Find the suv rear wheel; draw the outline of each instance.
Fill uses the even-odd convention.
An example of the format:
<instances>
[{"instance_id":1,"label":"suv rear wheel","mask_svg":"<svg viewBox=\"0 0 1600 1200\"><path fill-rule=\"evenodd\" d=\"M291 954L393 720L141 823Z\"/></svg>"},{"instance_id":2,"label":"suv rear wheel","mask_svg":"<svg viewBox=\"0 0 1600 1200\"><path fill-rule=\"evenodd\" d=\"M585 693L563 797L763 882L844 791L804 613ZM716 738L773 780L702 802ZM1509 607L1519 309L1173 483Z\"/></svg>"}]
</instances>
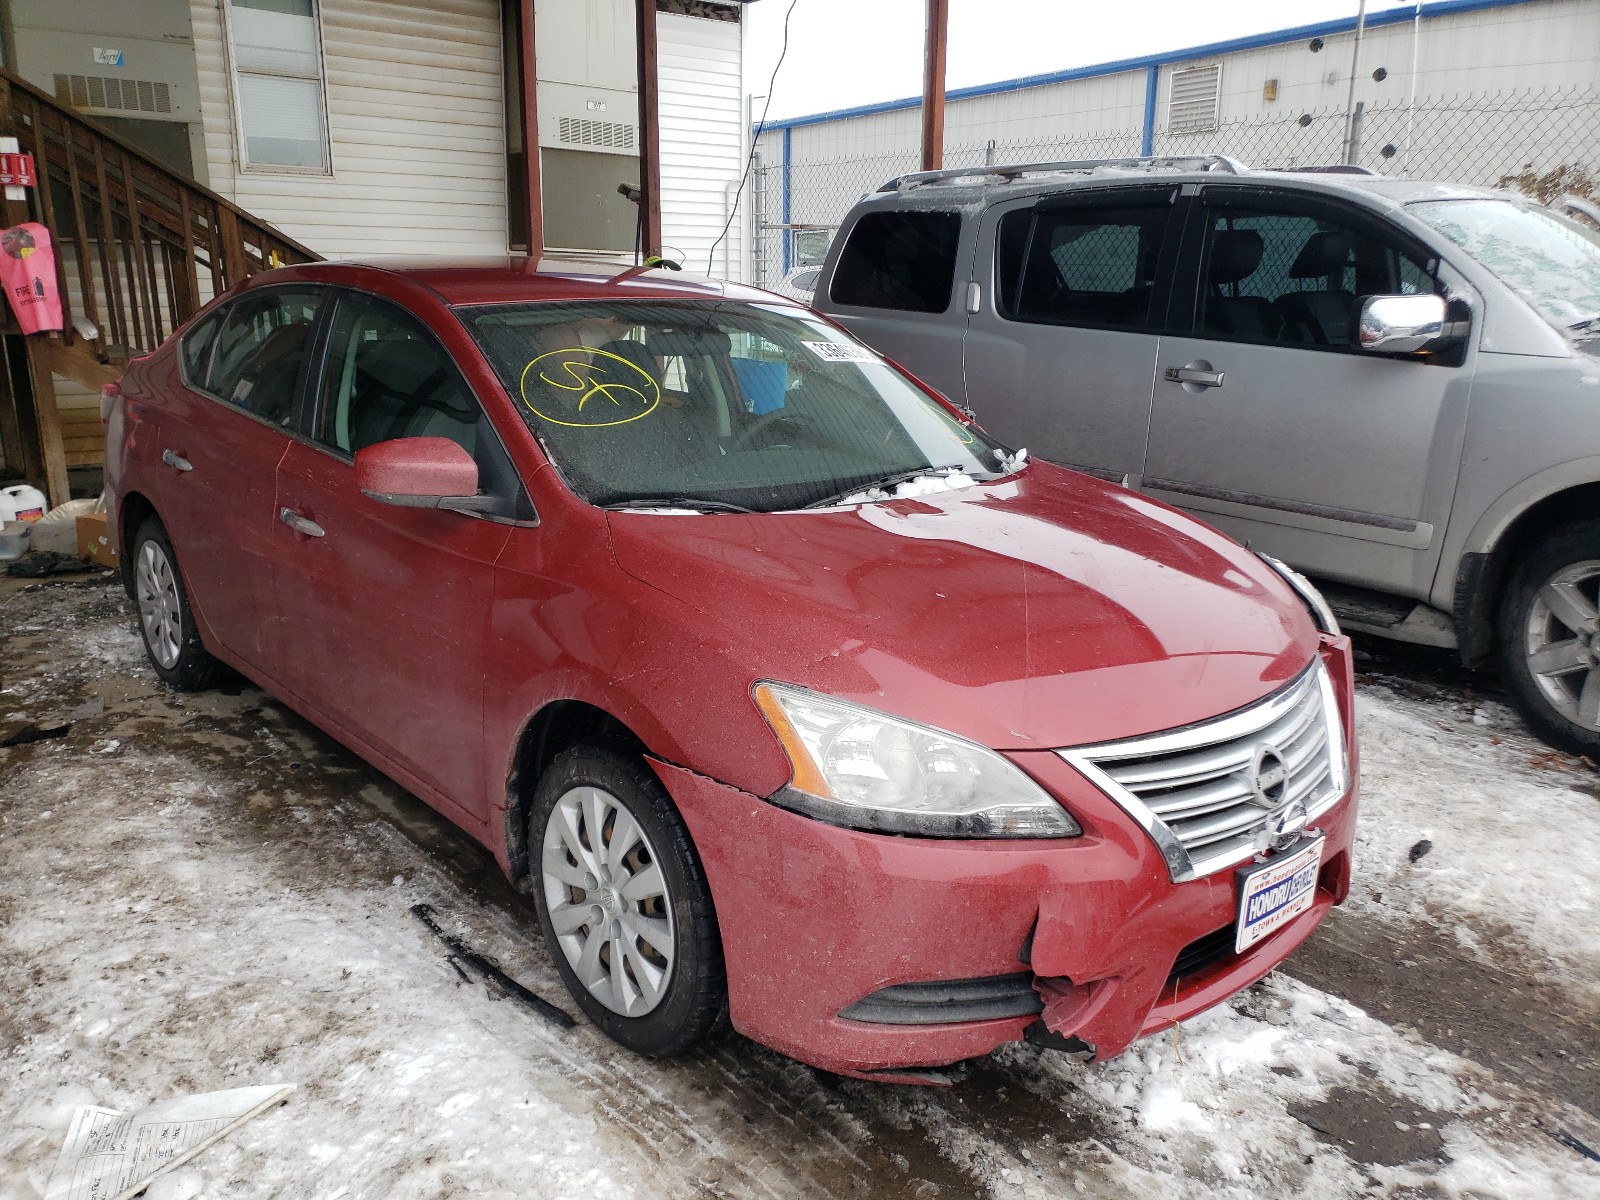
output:
<instances>
[{"instance_id":1,"label":"suv rear wheel","mask_svg":"<svg viewBox=\"0 0 1600 1200\"><path fill-rule=\"evenodd\" d=\"M1497 631L1497 646L1502 674L1530 724L1551 743L1569 751L1600 760L1600 521L1588 520L1557 527L1538 538L1518 562L1502 598Z\"/></svg>"}]
</instances>

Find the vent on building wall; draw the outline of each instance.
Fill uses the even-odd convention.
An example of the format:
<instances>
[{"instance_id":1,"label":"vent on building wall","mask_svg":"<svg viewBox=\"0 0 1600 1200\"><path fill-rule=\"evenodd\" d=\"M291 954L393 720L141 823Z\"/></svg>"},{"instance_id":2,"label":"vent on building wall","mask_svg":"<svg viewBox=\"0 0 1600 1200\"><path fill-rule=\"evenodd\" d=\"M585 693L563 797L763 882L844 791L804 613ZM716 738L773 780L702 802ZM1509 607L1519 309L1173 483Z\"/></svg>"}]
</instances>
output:
<instances>
[{"instance_id":1,"label":"vent on building wall","mask_svg":"<svg viewBox=\"0 0 1600 1200\"><path fill-rule=\"evenodd\" d=\"M635 145L635 131L632 124L562 117L558 121L558 136L561 141L569 144L618 149L633 149Z\"/></svg>"},{"instance_id":2,"label":"vent on building wall","mask_svg":"<svg viewBox=\"0 0 1600 1200\"><path fill-rule=\"evenodd\" d=\"M1175 70L1172 75L1168 122L1169 132L1195 132L1216 129L1218 124L1221 64Z\"/></svg>"},{"instance_id":3,"label":"vent on building wall","mask_svg":"<svg viewBox=\"0 0 1600 1200\"><path fill-rule=\"evenodd\" d=\"M55 97L63 103L82 109L169 114L172 110L169 85L165 82L110 78L69 74L54 74Z\"/></svg>"}]
</instances>

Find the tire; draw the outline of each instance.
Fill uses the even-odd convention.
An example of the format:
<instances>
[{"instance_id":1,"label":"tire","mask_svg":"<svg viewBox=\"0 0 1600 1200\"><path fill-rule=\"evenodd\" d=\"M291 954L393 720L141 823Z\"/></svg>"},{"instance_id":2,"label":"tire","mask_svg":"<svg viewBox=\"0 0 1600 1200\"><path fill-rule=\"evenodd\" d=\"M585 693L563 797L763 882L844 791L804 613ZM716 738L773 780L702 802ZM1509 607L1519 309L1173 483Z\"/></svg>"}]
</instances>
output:
<instances>
[{"instance_id":1,"label":"tire","mask_svg":"<svg viewBox=\"0 0 1600 1200\"><path fill-rule=\"evenodd\" d=\"M727 990L719 929L706 878L686 828L665 789L639 755L606 738L580 742L556 757L537 785L528 827L532 882L539 919L549 950L567 989L592 1022L627 1049L659 1058L684 1053L718 1033L726 1022Z\"/></svg>"},{"instance_id":2,"label":"tire","mask_svg":"<svg viewBox=\"0 0 1600 1200\"><path fill-rule=\"evenodd\" d=\"M1584 520L1554 528L1538 538L1519 559L1502 594L1496 630L1496 645L1501 674L1526 720L1546 741L1564 750L1600 761L1600 521Z\"/></svg>"},{"instance_id":3,"label":"tire","mask_svg":"<svg viewBox=\"0 0 1600 1200\"><path fill-rule=\"evenodd\" d=\"M216 682L222 670L220 663L205 649L201 641L170 539L159 519L151 515L141 524L134 538L132 554L133 597L137 621L148 659L159 678L173 689L184 692L204 690Z\"/></svg>"}]
</instances>

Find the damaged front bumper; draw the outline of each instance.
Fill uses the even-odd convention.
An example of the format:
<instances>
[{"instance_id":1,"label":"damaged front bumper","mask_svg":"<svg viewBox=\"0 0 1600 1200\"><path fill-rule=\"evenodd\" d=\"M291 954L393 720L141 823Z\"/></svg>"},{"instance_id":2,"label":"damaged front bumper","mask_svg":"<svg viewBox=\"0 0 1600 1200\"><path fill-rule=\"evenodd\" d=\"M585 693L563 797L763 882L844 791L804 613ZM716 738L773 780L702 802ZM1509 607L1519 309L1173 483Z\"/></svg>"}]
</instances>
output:
<instances>
[{"instance_id":1,"label":"damaged front bumper","mask_svg":"<svg viewBox=\"0 0 1600 1200\"><path fill-rule=\"evenodd\" d=\"M1174 884L1158 846L1113 801L1054 753L1036 752L1011 756L1064 803L1084 829L1082 837L1052 841L953 841L887 836L826 825L675 765L653 764L681 811L704 863L722 933L732 1022L741 1034L828 1071L878 1080L923 1083L949 1082L938 1070L1023 1039L1089 1059L1113 1058L1137 1040L1205 1010L1264 976L1305 940L1348 891L1357 785L1316 821L1326 841L1312 907L1240 955L1232 950L1237 893L1233 869ZM1348 734L1351 715L1348 643L1324 646Z\"/></svg>"}]
</instances>

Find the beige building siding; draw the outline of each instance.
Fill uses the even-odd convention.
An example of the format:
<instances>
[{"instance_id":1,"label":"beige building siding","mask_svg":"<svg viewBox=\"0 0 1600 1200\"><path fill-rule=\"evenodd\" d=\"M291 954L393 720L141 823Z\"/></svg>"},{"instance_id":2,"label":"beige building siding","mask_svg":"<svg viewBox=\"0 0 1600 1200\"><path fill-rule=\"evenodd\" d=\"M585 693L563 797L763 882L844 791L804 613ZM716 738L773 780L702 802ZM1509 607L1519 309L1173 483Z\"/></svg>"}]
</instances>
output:
<instances>
[{"instance_id":1,"label":"beige building siding","mask_svg":"<svg viewBox=\"0 0 1600 1200\"><path fill-rule=\"evenodd\" d=\"M502 254L507 246L506 167L499 5L493 0L319 0L333 175L239 169L233 102L220 4L215 0L192 0L191 9L211 188L328 258L399 254Z\"/></svg>"},{"instance_id":2,"label":"beige building siding","mask_svg":"<svg viewBox=\"0 0 1600 1200\"><path fill-rule=\"evenodd\" d=\"M729 225L729 217L747 153L742 112L740 23L663 13L658 16L658 68L663 242L669 252L683 252L685 270L737 279L743 276L743 212ZM726 224L729 232L711 251Z\"/></svg>"}]
</instances>

